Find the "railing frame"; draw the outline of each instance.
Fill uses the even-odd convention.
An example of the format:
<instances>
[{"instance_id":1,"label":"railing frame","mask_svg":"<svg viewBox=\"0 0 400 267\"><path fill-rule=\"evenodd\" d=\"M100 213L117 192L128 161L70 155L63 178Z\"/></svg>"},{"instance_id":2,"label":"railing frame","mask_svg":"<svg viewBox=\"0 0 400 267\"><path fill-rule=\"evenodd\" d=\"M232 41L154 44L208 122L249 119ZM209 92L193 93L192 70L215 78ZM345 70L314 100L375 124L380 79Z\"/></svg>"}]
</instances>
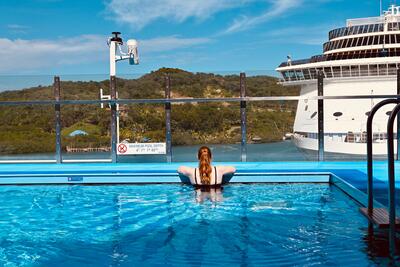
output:
<instances>
[{"instance_id":1,"label":"railing frame","mask_svg":"<svg viewBox=\"0 0 400 267\"><path fill-rule=\"evenodd\" d=\"M111 108L111 159L89 160L93 162L118 162L117 149L117 118L118 114L117 105L126 104L164 104L166 113L166 129L167 151L167 162L172 162L171 127L171 103L195 103L230 102L240 102L241 124L241 161L247 161L247 129L246 114L247 102L270 101L287 101L318 100L318 160L324 160L324 133L323 104L324 100L353 99L382 99L393 98L397 99L400 95L372 95L332 96L324 96L323 91L323 72L318 73L318 95L310 97L290 96L246 97L246 74L240 73L240 97L222 98L188 98L170 99L171 90L170 77L166 76L165 93L165 98L161 99L118 99L116 92L116 76L110 76L110 91L111 99L103 100L61 100L60 95L61 88L59 76L55 76L53 86L55 100L16 101L0 101L0 106L39 105L54 105L55 109L56 147L55 160L35 160L35 162L55 162L59 163L76 161L77 162L83 161L87 162L87 160L63 160L61 148L61 116L60 107L63 105L108 104ZM13 160L13 162L26 162L23 160ZM400 89L400 77L398 83L398 93ZM400 152L400 143L397 148ZM398 121L398 127L400 127L399 119ZM400 136L400 130L397 135ZM4 163L9 161L0 161Z\"/></svg>"}]
</instances>

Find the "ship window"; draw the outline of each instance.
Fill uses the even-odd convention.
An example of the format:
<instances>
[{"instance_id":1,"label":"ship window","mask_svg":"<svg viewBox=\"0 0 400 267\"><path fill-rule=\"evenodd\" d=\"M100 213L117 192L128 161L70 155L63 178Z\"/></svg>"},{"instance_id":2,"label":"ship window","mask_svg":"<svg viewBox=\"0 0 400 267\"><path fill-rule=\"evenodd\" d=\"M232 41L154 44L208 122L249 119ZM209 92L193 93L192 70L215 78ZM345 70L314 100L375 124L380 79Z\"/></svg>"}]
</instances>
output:
<instances>
[{"instance_id":1,"label":"ship window","mask_svg":"<svg viewBox=\"0 0 400 267\"><path fill-rule=\"evenodd\" d=\"M332 72L330 67L325 67L324 70L325 73L327 78L332 78Z\"/></svg>"},{"instance_id":2,"label":"ship window","mask_svg":"<svg viewBox=\"0 0 400 267\"><path fill-rule=\"evenodd\" d=\"M383 32L384 30L384 24L379 24L379 31Z\"/></svg>"},{"instance_id":3,"label":"ship window","mask_svg":"<svg viewBox=\"0 0 400 267\"><path fill-rule=\"evenodd\" d=\"M342 73L343 77L349 77L350 75L350 70L349 66L342 66Z\"/></svg>"},{"instance_id":4,"label":"ship window","mask_svg":"<svg viewBox=\"0 0 400 267\"><path fill-rule=\"evenodd\" d=\"M379 38L379 44L383 44L384 42L384 35L380 35Z\"/></svg>"},{"instance_id":5,"label":"ship window","mask_svg":"<svg viewBox=\"0 0 400 267\"><path fill-rule=\"evenodd\" d=\"M369 24L368 32L370 33L374 31L374 26L376 25L371 24L370 26Z\"/></svg>"},{"instance_id":6,"label":"ship window","mask_svg":"<svg viewBox=\"0 0 400 267\"><path fill-rule=\"evenodd\" d=\"M343 44L343 48L349 47L348 46L349 39L345 39Z\"/></svg>"},{"instance_id":7,"label":"ship window","mask_svg":"<svg viewBox=\"0 0 400 267\"><path fill-rule=\"evenodd\" d=\"M364 38L357 38L357 46L361 46L362 42L362 39Z\"/></svg>"},{"instance_id":8,"label":"ship window","mask_svg":"<svg viewBox=\"0 0 400 267\"><path fill-rule=\"evenodd\" d=\"M396 43L400 43L400 36L398 33L396 36L395 34Z\"/></svg>"},{"instance_id":9,"label":"ship window","mask_svg":"<svg viewBox=\"0 0 400 267\"><path fill-rule=\"evenodd\" d=\"M363 65L361 66L360 67L360 75L363 76L368 76L368 67L367 65Z\"/></svg>"},{"instance_id":10,"label":"ship window","mask_svg":"<svg viewBox=\"0 0 400 267\"><path fill-rule=\"evenodd\" d=\"M310 75L308 69L304 69L302 70L304 78L306 79L310 79Z\"/></svg>"},{"instance_id":11,"label":"ship window","mask_svg":"<svg viewBox=\"0 0 400 267\"><path fill-rule=\"evenodd\" d=\"M331 68L333 69L333 76L336 77L340 77L340 67L335 67Z\"/></svg>"},{"instance_id":12,"label":"ship window","mask_svg":"<svg viewBox=\"0 0 400 267\"><path fill-rule=\"evenodd\" d=\"M339 49L343 48L343 46L344 40L340 40L339 43L338 47Z\"/></svg>"},{"instance_id":13,"label":"ship window","mask_svg":"<svg viewBox=\"0 0 400 267\"><path fill-rule=\"evenodd\" d=\"M363 27L363 33L367 33L368 31L368 29L370 25L366 25L364 26Z\"/></svg>"},{"instance_id":14,"label":"ship window","mask_svg":"<svg viewBox=\"0 0 400 267\"><path fill-rule=\"evenodd\" d=\"M316 70L314 69L310 69L311 78L314 79L316 79Z\"/></svg>"},{"instance_id":15,"label":"ship window","mask_svg":"<svg viewBox=\"0 0 400 267\"><path fill-rule=\"evenodd\" d=\"M319 113L315 112L310 116L311 119L315 118L315 116Z\"/></svg>"},{"instance_id":16,"label":"ship window","mask_svg":"<svg viewBox=\"0 0 400 267\"><path fill-rule=\"evenodd\" d=\"M388 74L391 75L396 75L396 69L397 71L396 64L389 64L388 67Z\"/></svg>"},{"instance_id":17,"label":"ship window","mask_svg":"<svg viewBox=\"0 0 400 267\"><path fill-rule=\"evenodd\" d=\"M367 36L363 38L363 43L362 44L363 46L367 45L369 37L370 36Z\"/></svg>"},{"instance_id":18,"label":"ship window","mask_svg":"<svg viewBox=\"0 0 400 267\"><path fill-rule=\"evenodd\" d=\"M378 32L379 30L379 24L375 24L374 27L374 32Z\"/></svg>"},{"instance_id":19,"label":"ship window","mask_svg":"<svg viewBox=\"0 0 400 267\"><path fill-rule=\"evenodd\" d=\"M359 76L359 67L357 66L351 66L351 76Z\"/></svg>"},{"instance_id":20,"label":"ship window","mask_svg":"<svg viewBox=\"0 0 400 267\"><path fill-rule=\"evenodd\" d=\"M374 36L370 36L368 39L367 45L372 45L373 44Z\"/></svg>"},{"instance_id":21,"label":"ship window","mask_svg":"<svg viewBox=\"0 0 400 267\"><path fill-rule=\"evenodd\" d=\"M383 64L379 64L378 67L379 71L379 75L386 75L387 73L387 65Z\"/></svg>"},{"instance_id":22,"label":"ship window","mask_svg":"<svg viewBox=\"0 0 400 267\"><path fill-rule=\"evenodd\" d=\"M369 69L370 75L373 75L371 76L377 75L377 65L369 65Z\"/></svg>"},{"instance_id":23,"label":"ship window","mask_svg":"<svg viewBox=\"0 0 400 267\"><path fill-rule=\"evenodd\" d=\"M374 36L374 40L373 44L376 45L380 44L379 43L379 41L380 37L378 36Z\"/></svg>"},{"instance_id":24,"label":"ship window","mask_svg":"<svg viewBox=\"0 0 400 267\"><path fill-rule=\"evenodd\" d=\"M332 114L334 115L332 116L339 117L343 115L343 113L341 112L336 112Z\"/></svg>"},{"instance_id":25,"label":"ship window","mask_svg":"<svg viewBox=\"0 0 400 267\"><path fill-rule=\"evenodd\" d=\"M389 35L385 35L385 44L389 44L390 42Z\"/></svg>"},{"instance_id":26,"label":"ship window","mask_svg":"<svg viewBox=\"0 0 400 267\"><path fill-rule=\"evenodd\" d=\"M304 80L304 76L302 71L300 70L296 70L296 75L298 79Z\"/></svg>"}]
</instances>

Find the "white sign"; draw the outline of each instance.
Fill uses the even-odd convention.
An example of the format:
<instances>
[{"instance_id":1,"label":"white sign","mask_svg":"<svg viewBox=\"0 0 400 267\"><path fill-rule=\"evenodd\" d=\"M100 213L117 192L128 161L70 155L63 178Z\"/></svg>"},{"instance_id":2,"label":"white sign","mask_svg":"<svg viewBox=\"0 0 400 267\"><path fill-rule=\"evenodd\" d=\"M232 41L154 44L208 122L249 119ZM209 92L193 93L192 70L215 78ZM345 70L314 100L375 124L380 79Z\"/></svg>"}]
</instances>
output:
<instances>
[{"instance_id":1,"label":"white sign","mask_svg":"<svg viewBox=\"0 0 400 267\"><path fill-rule=\"evenodd\" d=\"M166 143L118 143L117 148L117 154L120 155L141 155L160 154L166 154Z\"/></svg>"}]
</instances>

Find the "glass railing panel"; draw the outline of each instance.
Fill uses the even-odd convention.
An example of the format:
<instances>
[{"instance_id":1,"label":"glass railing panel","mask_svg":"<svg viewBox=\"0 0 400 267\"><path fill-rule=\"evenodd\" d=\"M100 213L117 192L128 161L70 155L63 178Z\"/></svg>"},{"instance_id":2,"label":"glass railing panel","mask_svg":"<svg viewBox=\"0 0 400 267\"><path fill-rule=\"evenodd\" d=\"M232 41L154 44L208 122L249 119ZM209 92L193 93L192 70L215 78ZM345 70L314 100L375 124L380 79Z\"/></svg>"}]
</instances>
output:
<instances>
[{"instance_id":1,"label":"glass railing panel","mask_svg":"<svg viewBox=\"0 0 400 267\"><path fill-rule=\"evenodd\" d=\"M61 106L61 124L62 128L61 133L62 155L63 160L109 160L111 157L111 141L110 128L111 118L110 111L107 107L101 108L100 104L83 105L71 104Z\"/></svg>"},{"instance_id":2,"label":"glass railing panel","mask_svg":"<svg viewBox=\"0 0 400 267\"><path fill-rule=\"evenodd\" d=\"M154 163L159 162L166 162L166 154L158 154L164 149L150 149L157 144L166 144L166 124L165 115L166 113L164 104L123 104L119 106L119 143L126 144L127 150L124 150L125 146L116 148L120 150L118 158L118 162ZM139 146L143 146L143 150L132 148L138 148Z\"/></svg>"},{"instance_id":3,"label":"glass railing panel","mask_svg":"<svg viewBox=\"0 0 400 267\"><path fill-rule=\"evenodd\" d=\"M240 161L240 107L239 103L224 102L208 103L195 103L176 104L172 105L172 142L173 146L172 153L172 160L176 162L189 162L197 161L197 151L201 146L206 145L211 148L213 155L213 161L218 162Z\"/></svg>"},{"instance_id":4,"label":"glass railing panel","mask_svg":"<svg viewBox=\"0 0 400 267\"><path fill-rule=\"evenodd\" d=\"M371 109L384 99L370 98L372 99L330 99L324 100L324 158L328 161L365 161L367 158L367 120ZM373 122L373 149L374 159L381 160L386 159L387 155L387 123L391 110L396 106L391 104L384 107L375 114ZM390 90L385 93L383 88L374 91L371 87L369 96L373 96L378 91L384 94L391 94ZM366 93L354 87L351 91L354 95L358 92L365 95ZM336 91L341 91L338 87ZM397 128L395 123L395 133Z\"/></svg>"},{"instance_id":5,"label":"glass railing panel","mask_svg":"<svg viewBox=\"0 0 400 267\"><path fill-rule=\"evenodd\" d=\"M50 105L22 105L20 106L0 106L0 161L7 160L21 160L25 161L38 160L55 160L55 135L54 112L54 107Z\"/></svg>"},{"instance_id":6,"label":"glass railing panel","mask_svg":"<svg viewBox=\"0 0 400 267\"><path fill-rule=\"evenodd\" d=\"M316 141L317 136L315 131L317 120L304 118L310 112L312 112L312 107L306 107L310 110L304 111L304 107L296 101L269 101L267 102L254 102L248 104L248 144L247 148L248 152L247 161L310 161L317 160L317 154L316 149L312 146ZM306 124L300 124L299 121L295 124L296 112L299 105L302 110L300 116L296 120L305 120ZM297 133L294 127L297 123Z\"/></svg>"}]
</instances>

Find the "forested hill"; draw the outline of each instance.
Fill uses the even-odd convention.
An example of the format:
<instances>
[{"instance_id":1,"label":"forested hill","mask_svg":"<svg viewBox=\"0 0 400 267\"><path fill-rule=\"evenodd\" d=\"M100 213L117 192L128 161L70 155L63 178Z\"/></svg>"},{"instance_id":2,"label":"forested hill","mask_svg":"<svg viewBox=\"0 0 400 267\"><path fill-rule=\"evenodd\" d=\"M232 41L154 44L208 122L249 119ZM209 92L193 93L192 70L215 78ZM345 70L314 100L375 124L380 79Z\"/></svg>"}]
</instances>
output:
<instances>
[{"instance_id":1,"label":"forested hill","mask_svg":"<svg viewBox=\"0 0 400 267\"><path fill-rule=\"evenodd\" d=\"M240 95L238 74L224 76L205 73L193 73L177 69L162 68L136 79L117 79L117 88L120 98L136 99L141 98L163 98L165 94L165 77L168 72L171 78L171 98L192 97L236 97ZM226 143L237 143L240 139L240 126L239 103L225 103L173 104L172 111L173 144ZM54 107L49 106L0 107L0 153L13 153L46 152L54 151ZM90 146L95 147L109 145L109 136L110 112L106 109L101 109L99 105L62 105L63 146L86 147ZM262 142L278 141L284 133L291 130L295 112L295 102L288 103L276 102L258 102L248 104L248 134L249 140L255 139ZM165 122L164 105L127 105L121 106L120 118L121 140L128 139L132 142L145 140L164 141L165 131ZM297 87L287 88L278 84L276 78L265 76L255 76L246 78L247 96L263 96L298 95L299 91ZM61 96L62 100L77 99L99 99L99 89L103 87L105 95L109 93L109 80L99 82L79 82L61 81ZM46 100L54 98L52 86L30 88L16 91L0 92L0 101L21 100ZM69 138L70 133L77 129L86 131L89 135Z\"/></svg>"}]
</instances>

